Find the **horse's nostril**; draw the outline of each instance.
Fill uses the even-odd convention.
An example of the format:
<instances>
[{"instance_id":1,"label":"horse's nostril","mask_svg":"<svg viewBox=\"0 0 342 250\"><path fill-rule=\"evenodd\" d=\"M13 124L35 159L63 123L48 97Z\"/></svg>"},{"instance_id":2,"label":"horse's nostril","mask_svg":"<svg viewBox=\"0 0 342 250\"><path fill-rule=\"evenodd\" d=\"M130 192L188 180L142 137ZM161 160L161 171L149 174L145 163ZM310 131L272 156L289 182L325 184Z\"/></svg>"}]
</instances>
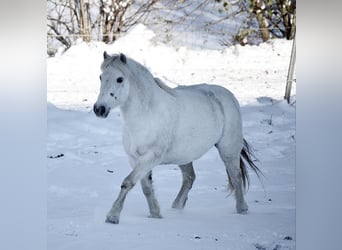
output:
<instances>
[{"instance_id":1,"label":"horse's nostril","mask_svg":"<svg viewBox=\"0 0 342 250\"><path fill-rule=\"evenodd\" d=\"M102 105L100 106L94 105L93 109L94 113L98 116L103 116L105 114L106 110L106 108Z\"/></svg>"},{"instance_id":2,"label":"horse's nostril","mask_svg":"<svg viewBox=\"0 0 342 250\"><path fill-rule=\"evenodd\" d=\"M105 113L105 109L106 110L104 106L100 106L99 109L99 113L101 116Z\"/></svg>"},{"instance_id":3,"label":"horse's nostril","mask_svg":"<svg viewBox=\"0 0 342 250\"><path fill-rule=\"evenodd\" d=\"M105 113L105 107L103 106L99 106L97 109L97 114L101 116Z\"/></svg>"}]
</instances>

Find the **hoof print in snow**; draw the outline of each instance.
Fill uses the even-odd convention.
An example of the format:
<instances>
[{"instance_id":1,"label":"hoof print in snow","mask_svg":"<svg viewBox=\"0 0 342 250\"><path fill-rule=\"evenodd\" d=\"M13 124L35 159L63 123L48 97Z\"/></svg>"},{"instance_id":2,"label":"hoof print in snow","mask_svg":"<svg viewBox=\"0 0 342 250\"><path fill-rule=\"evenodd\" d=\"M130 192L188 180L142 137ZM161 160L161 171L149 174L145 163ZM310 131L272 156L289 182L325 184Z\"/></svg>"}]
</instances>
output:
<instances>
[{"instance_id":1,"label":"hoof print in snow","mask_svg":"<svg viewBox=\"0 0 342 250\"><path fill-rule=\"evenodd\" d=\"M268 119L264 119L259 122L262 124L266 124L272 126L273 125L272 114L271 117Z\"/></svg>"},{"instance_id":2,"label":"hoof print in snow","mask_svg":"<svg viewBox=\"0 0 342 250\"><path fill-rule=\"evenodd\" d=\"M292 240L294 239L290 236L286 236L285 238L284 236L284 240Z\"/></svg>"},{"instance_id":3,"label":"hoof print in snow","mask_svg":"<svg viewBox=\"0 0 342 250\"><path fill-rule=\"evenodd\" d=\"M60 158L64 156L63 152L62 154L60 154L53 156L52 155L48 156L48 158L53 159Z\"/></svg>"},{"instance_id":4,"label":"hoof print in snow","mask_svg":"<svg viewBox=\"0 0 342 250\"><path fill-rule=\"evenodd\" d=\"M193 237L195 238L194 239L198 240L202 238L201 237L197 235Z\"/></svg>"},{"instance_id":5,"label":"hoof print in snow","mask_svg":"<svg viewBox=\"0 0 342 250\"><path fill-rule=\"evenodd\" d=\"M114 171L113 170L109 170L108 168L107 172L110 173L114 173Z\"/></svg>"},{"instance_id":6,"label":"hoof print in snow","mask_svg":"<svg viewBox=\"0 0 342 250\"><path fill-rule=\"evenodd\" d=\"M265 247L258 243L255 244L256 249L262 250L266 250L266 247Z\"/></svg>"},{"instance_id":7,"label":"hoof print in snow","mask_svg":"<svg viewBox=\"0 0 342 250\"><path fill-rule=\"evenodd\" d=\"M274 99L270 97L263 96L261 97L256 98L259 103L264 104L273 104L275 100Z\"/></svg>"},{"instance_id":8,"label":"hoof print in snow","mask_svg":"<svg viewBox=\"0 0 342 250\"><path fill-rule=\"evenodd\" d=\"M73 237L78 237L78 234L74 231L70 233L66 233L63 235Z\"/></svg>"},{"instance_id":9,"label":"hoof print in snow","mask_svg":"<svg viewBox=\"0 0 342 250\"><path fill-rule=\"evenodd\" d=\"M277 250L281 249L281 245L277 244L273 249L273 250Z\"/></svg>"}]
</instances>

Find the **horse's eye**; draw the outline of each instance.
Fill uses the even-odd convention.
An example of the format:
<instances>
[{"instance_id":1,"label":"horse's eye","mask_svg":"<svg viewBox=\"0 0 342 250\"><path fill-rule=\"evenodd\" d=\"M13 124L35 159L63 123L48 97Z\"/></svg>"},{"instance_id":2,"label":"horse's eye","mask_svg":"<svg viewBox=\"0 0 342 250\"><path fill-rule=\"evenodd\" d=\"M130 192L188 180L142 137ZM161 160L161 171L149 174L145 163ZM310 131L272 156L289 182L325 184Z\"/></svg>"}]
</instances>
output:
<instances>
[{"instance_id":1,"label":"horse's eye","mask_svg":"<svg viewBox=\"0 0 342 250\"><path fill-rule=\"evenodd\" d=\"M117 79L117 83L122 83L124 79L122 78L124 77L118 77Z\"/></svg>"}]
</instances>

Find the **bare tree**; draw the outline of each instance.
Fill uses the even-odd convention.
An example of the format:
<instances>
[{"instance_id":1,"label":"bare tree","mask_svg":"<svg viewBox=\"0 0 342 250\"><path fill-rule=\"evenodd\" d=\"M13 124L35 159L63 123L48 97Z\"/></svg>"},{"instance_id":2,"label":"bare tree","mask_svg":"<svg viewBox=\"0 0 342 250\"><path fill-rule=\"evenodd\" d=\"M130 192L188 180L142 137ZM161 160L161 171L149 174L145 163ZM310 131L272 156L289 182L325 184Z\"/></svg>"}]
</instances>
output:
<instances>
[{"instance_id":1,"label":"bare tree","mask_svg":"<svg viewBox=\"0 0 342 250\"><path fill-rule=\"evenodd\" d=\"M142 0L140 1L130 0L47 0L48 15L47 16L47 32L50 44L56 40L65 46L67 50L77 38L81 38L87 42L94 40L102 41L108 43L115 41L121 32L125 31L130 27L143 19L151 10L153 6L159 0Z\"/></svg>"},{"instance_id":2,"label":"bare tree","mask_svg":"<svg viewBox=\"0 0 342 250\"><path fill-rule=\"evenodd\" d=\"M259 25L259 29L261 34L262 39L264 42L270 39L270 32L268 28L269 23L267 18L264 13L265 8L266 10L266 5L264 1L265 0L251 0L251 13L253 13L255 15Z\"/></svg>"},{"instance_id":3,"label":"bare tree","mask_svg":"<svg viewBox=\"0 0 342 250\"><path fill-rule=\"evenodd\" d=\"M79 16L79 20L78 24L79 34L82 36L83 40L84 41L89 42L91 39L91 32L92 28L91 23L89 3L88 1L81 0L75 1L77 0L74 1L76 9L75 7L75 9L76 17L77 15Z\"/></svg>"},{"instance_id":4,"label":"bare tree","mask_svg":"<svg viewBox=\"0 0 342 250\"><path fill-rule=\"evenodd\" d=\"M227 11L227 16L232 16L241 15L242 13L247 14L244 24L241 27L238 33L233 36L233 43L234 41L243 45L249 43L248 40L254 36L255 38L260 37L262 41L266 41L273 37L282 38L293 39L295 34L296 26L296 0L224 0L226 1L219 0L215 0L216 2L220 2L225 9L225 10L230 9L235 6L235 11L228 13Z\"/></svg>"},{"instance_id":5,"label":"bare tree","mask_svg":"<svg viewBox=\"0 0 342 250\"><path fill-rule=\"evenodd\" d=\"M91 41L91 35L92 27L90 15L90 6L87 0L47 0L48 12L47 19L48 33L48 37L55 39L63 44L67 50L71 45L73 40L80 36L84 41Z\"/></svg>"},{"instance_id":6,"label":"bare tree","mask_svg":"<svg viewBox=\"0 0 342 250\"><path fill-rule=\"evenodd\" d=\"M259 26L259 30L262 36L263 41L266 41L271 38L271 34L274 37L293 39L294 37L296 26L296 0L251 0L251 13L255 15L258 21Z\"/></svg>"},{"instance_id":7,"label":"bare tree","mask_svg":"<svg viewBox=\"0 0 342 250\"><path fill-rule=\"evenodd\" d=\"M199 0L195 1L173 0L47 0L47 6L48 10L47 21L48 47L58 47L62 44L67 50L79 37L87 42L94 40L110 43L115 41L121 33L126 31L138 22L146 24L150 28L163 31L163 41L168 42L178 38L174 35L174 31L194 34L198 32L202 36L215 36L221 44L229 46L236 43L245 44L256 44L274 37L293 39L296 28L296 0Z\"/></svg>"},{"instance_id":8,"label":"bare tree","mask_svg":"<svg viewBox=\"0 0 342 250\"><path fill-rule=\"evenodd\" d=\"M102 42L108 43L116 40L118 35L121 31L124 24L124 16L126 12L129 8L134 2L134 0L100 0L100 15L102 19L103 23L103 29L102 33L103 35Z\"/></svg>"},{"instance_id":9,"label":"bare tree","mask_svg":"<svg viewBox=\"0 0 342 250\"><path fill-rule=\"evenodd\" d=\"M47 22L47 26L48 30L47 31L48 37L53 37L58 41L63 44L66 48L67 49L71 46L71 42L70 38L67 35L65 35L73 31L70 28L68 20L65 17L65 13L68 7L66 3L61 1L55 0L48 0L47 5L48 9ZM47 52L52 54L55 52L53 51L49 51L49 47Z\"/></svg>"}]
</instances>

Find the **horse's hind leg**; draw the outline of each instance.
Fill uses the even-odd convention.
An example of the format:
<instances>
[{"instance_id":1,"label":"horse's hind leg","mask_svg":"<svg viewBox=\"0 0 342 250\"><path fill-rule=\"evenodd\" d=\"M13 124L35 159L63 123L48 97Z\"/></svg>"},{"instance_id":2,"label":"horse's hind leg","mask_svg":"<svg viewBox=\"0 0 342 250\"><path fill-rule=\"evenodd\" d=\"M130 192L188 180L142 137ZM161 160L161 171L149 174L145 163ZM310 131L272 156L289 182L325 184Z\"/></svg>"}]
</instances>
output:
<instances>
[{"instance_id":1,"label":"horse's hind leg","mask_svg":"<svg viewBox=\"0 0 342 250\"><path fill-rule=\"evenodd\" d=\"M181 209L183 209L185 205L188 198L188 194L191 188L196 177L195 174L193 167L192 162L189 163L184 165L179 165L180 170L181 169L183 180L181 188L176 198L173 203L172 208Z\"/></svg>"},{"instance_id":2,"label":"horse's hind leg","mask_svg":"<svg viewBox=\"0 0 342 250\"><path fill-rule=\"evenodd\" d=\"M244 198L243 175L242 171L240 167L240 154L234 155L235 156L229 155L226 153L229 152L226 148L222 148L219 146L217 146L220 156L223 161L225 166L229 181L229 185L232 191L235 191L236 207L236 212L242 214L246 214L248 210L248 207L246 202Z\"/></svg>"},{"instance_id":3,"label":"horse's hind leg","mask_svg":"<svg viewBox=\"0 0 342 250\"><path fill-rule=\"evenodd\" d=\"M152 180L152 171L150 171L141 181L141 186L144 194L147 200L150 212L152 218L162 218L162 216L160 214L160 208L153 189Z\"/></svg>"}]
</instances>

